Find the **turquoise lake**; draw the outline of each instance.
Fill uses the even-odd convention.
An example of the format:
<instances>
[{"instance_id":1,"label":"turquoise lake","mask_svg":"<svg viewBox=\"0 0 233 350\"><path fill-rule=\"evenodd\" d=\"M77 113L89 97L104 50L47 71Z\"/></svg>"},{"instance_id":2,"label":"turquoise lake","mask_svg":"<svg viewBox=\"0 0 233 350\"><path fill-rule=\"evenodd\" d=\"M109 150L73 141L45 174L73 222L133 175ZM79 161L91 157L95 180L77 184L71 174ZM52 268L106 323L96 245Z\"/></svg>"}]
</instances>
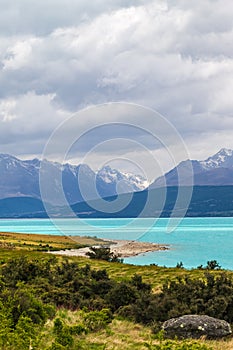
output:
<instances>
[{"instance_id":1,"label":"turquoise lake","mask_svg":"<svg viewBox=\"0 0 233 350\"><path fill-rule=\"evenodd\" d=\"M148 253L134 257L124 259L124 262L139 265L156 264L169 267L176 266L177 262L182 261L185 268L191 268L196 267L201 264L206 265L207 260L217 260L220 265L224 268L233 270L233 218L184 218L179 224L173 232L169 233L167 229L169 220L162 218L156 221L151 219L57 219L54 223L48 219L18 219L12 220L4 219L0 220L0 232L7 232L33 233L48 234L56 234L90 236L96 236L102 238L125 239L159 243L170 245L170 249L166 251L161 251Z\"/></svg>"}]
</instances>

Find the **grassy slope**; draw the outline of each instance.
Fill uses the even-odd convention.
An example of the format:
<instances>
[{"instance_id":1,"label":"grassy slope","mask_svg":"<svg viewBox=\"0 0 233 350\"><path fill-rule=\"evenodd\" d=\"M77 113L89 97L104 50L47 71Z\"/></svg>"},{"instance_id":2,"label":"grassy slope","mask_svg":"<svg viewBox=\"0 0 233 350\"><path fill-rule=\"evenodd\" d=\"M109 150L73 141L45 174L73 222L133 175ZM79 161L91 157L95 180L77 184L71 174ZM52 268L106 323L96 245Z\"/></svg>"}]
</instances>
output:
<instances>
[{"instance_id":1,"label":"grassy slope","mask_svg":"<svg viewBox=\"0 0 233 350\"><path fill-rule=\"evenodd\" d=\"M183 269L158 267L156 266L139 266L117 263L109 263L104 261L92 260L87 260L86 258L74 257L69 257L69 261L71 259L79 262L80 265L83 266L88 263L93 269L106 269L110 277L119 281L130 279L135 273L142 275L144 282L151 283L155 292L159 290L162 284L167 280L173 280L180 276L190 275L194 278L200 278L204 275L205 271L196 269L190 271ZM84 339L87 344L87 350L92 343L106 345L105 350L140 349L148 349L148 347L143 344L147 343L148 345L159 343L154 338L151 332L150 328L130 322L115 319L109 327L109 329L85 336L81 336L81 339ZM229 339L225 341L200 341L216 350L233 350L233 339ZM73 313L60 310L59 315L68 323L77 321L78 317ZM50 338L52 341L51 333L52 321L45 331L46 337L50 334ZM227 271L226 273L233 276L233 272ZM219 274L219 271L212 271L213 274ZM60 259L65 259L61 255Z\"/></svg>"},{"instance_id":2,"label":"grassy slope","mask_svg":"<svg viewBox=\"0 0 233 350\"><path fill-rule=\"evenodd\" d=\"M65 249L72 249L79 248L85 246L90 246L96 244L106 244L106 242L102 240L97 238L73 236L57 235L32 234L4 232L0 232L0 248L12 250L21 250L21 249L30 251L31 250L39 250L54 249L58 250Z\"/></svg>"},{"instance_id":3,"label":"grassy slope","mask_svg":"<svg viewBox=\"0 0 233 350\"><path fill-rule=\"evenodd\" d=\"M109 263L104 261L96 260L92 260L80 257L69 257L69 259L73 259L79 263L81 267L88 263L92 268L97 269L106 269L106 270L110 277L118 281L121 281L125 279L129 279L136 274L142 275L143 281L152 285L155 292L160 289L161 286L165 281L170 280L168 281L174 280L178 277L181 277L187 275L193 278L199 278L203 277L207 270L200 270L196 269L190 270L175 268L169 268L151 265L139 266L127 264L115 263ZM208 272L218 275L222 270L215 270L211 271L209 270ZM227 271L226 273L233 276L233 271Z\"/></svg>"}]
</instances>

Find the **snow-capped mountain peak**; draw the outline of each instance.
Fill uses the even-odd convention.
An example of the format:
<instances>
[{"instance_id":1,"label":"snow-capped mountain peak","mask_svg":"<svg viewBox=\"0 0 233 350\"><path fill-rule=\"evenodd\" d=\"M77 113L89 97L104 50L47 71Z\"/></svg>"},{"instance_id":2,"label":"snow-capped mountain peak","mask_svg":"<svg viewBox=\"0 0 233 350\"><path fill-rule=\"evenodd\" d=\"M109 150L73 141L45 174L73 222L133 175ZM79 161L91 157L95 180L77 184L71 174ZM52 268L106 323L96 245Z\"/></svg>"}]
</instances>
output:
<instances>
[{"instance_id":1,"label":"snow-capped mountain peak","mask_svg":"<svg viewBox=\"0 0 233 350\"><path fill-rule=\"evenodd\" d=\"M48 174L48 178L50 182L50 187L55 195L60 189L57 179L62 171L62 184L65 195L69 203L73 204L84 200L81 188L86 188L85 195L90 199L96 199L96 192L102 197L109 197L124 192L140 191L147 187L148 183L143 177L129 173L123 173L108 166L104 167L100 171L96 173L86 164L73 165L68 163L62 164L58 162L46 160L41 161L38 159L26 160L22 160L7 154L0 154L0 198L4 198L18 196L30 196L36 198L40 198L39 174L42 163L44 166L44 170ZM56 202L56 196L54 195L54 204L61 204ZM95 186L96 190L92 190Z\"/></svg>"},{"instance_id":2,"label":"snow-capped mountain peak","mask_svg":"<svg viewBox=\"0 0 233 350\"><path fill-rule=\"evenodd\" d=\"M203 161L193 160L187 160L178 164L175 168L171 169L169 172L155 180L151 187L176 186L190 186L190 173L186 171L186 165L188 164L192 166L193 172L193 177L191 180L193 181L193 185L202 186L220 186L233 185L233 150L224 148L221 149L221 150L212 156Z\"/></svg>"},{"instance_id":3,"label":"snow-capped mountain peak","mask_svg":"<svg viewBox=\"0 0 233 350\"><path fill-rule=\"evenodd\" d=\"M224 148L221 149L221 150L212 156L203 161L200 161L201 166L205 169L208 170L221 167L229 168L233 167L233 150Z\"/></svg>"},{"instance_id":4,"label":"snow-capped mountain peak","mask_svg":"<svg viewBox=\"0 0 233 350\"><path fill-rule=\"evenodd\" d=\"M20 162L18 161L20 160L15 157L8 154L0 154L0 161L9 162Z\"/></svg>"},{"instance_id":5,"label":"snow-capped mountain peak","mask_svg":"<svg viewBox=\"0 0 233 350\"><path fill-rule=\"evenodd\" d=\"M118 182L116 181L123 180L124 177L122 173L121 173L115 169L113 169L109 166L104 166L104 167L100 169L97 173L97 177L98 176L107 183Z\"/></svg>"},{"instance_id":6,"label":"snow-capped mountain peak","mask_svg":"<svg viewBox=\"0 0 233 350\"><path fill-rule=\"evenodd\" d=\"M225 148L222 148L218 153L224 154L228 156L232 156L233 154L233 150Z\"/></svg>"},{"instance_id":7,"label":"snow-capped mountain peak","mask_svg":"<svg viewBox=\"0 0 233 350\"><path fill-rule=\"evenodd\" d=\"M130 186L133 191L140 191L148 187L149 183L145 178L140 175L136 175L131 173L126 172L122 172L116 169L113 169L109 166L105 166L97 172L97 176L107 183L112 183L117 184L117 182L121 181L125 183L125 190L127 191Z\"/></svg>"}]
</instances>

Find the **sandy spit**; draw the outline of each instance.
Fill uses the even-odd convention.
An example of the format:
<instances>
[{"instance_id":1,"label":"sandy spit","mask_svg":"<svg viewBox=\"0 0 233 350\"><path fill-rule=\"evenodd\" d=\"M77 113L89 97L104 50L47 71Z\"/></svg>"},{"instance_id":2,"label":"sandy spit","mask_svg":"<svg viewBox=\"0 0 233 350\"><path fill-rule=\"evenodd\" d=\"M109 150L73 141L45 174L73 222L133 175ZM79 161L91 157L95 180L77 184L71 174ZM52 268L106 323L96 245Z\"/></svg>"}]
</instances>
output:
<instances>
[{"instance_id":1,"label":"sandy spit","mask_svg":"<svg viewBox=\"0 0 233 350\"><path fill-rule=\"evenodd\" d=\"M106 240L106 246L110 248L111 252L112 252L118 255L123 258L135 256L149 252L164 250L168 250L169 246L153 243L143 242L124 240ZM50 252L49 253L61 255L72 256L76 256L87 257L86 253L90 251L90 247L86 247L84 248L67 250L63 250ZM93 247L103 247L103 245L99 246L100 245L96 245Z\"/></svg>"}]
</instances>

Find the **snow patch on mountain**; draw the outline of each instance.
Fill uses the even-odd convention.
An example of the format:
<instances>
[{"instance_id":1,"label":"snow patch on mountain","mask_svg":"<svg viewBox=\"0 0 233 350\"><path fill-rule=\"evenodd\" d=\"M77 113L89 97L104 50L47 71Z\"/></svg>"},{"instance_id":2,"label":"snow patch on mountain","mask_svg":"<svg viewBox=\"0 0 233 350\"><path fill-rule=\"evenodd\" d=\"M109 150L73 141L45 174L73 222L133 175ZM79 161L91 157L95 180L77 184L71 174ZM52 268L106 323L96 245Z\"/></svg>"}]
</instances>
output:
<instances>
[{"instance_id":1,"label":"snow patch on mountain","mask_svg":"<svg viewBox=\"0 0 233 350\"><path fill-rule=\"evenodd\" d=\"M136 175L131 173L125 172L121 172L117 169L113 169L109 166L105 166L98 171L96 175L104 181L104 182L109 183L113 183L118 184L116 183L120 181L125 183L127 190L127 186L131 187L132 191L141 191L148 187L149 183L145 178L140 175Z\"/></svg>"},{"instance_id":2,"label":"snow patch on mountain","mask_svg":"<svg viewBox=\"0 0 233 350\"><path fill-rule=\"evenodd\" d=\"M204 169L208 170L221 167L229 168L233 167L233 150L224 148L221 149L221 150L214 155L203 161L200 161L200 163L203 168Z\"/></svg>"},{"instance_id":3,"label":"snow patch on mountain","mask_svg":"<svg viewBox=\"0 0 233 350\"><path fill-rule=\"evenodd\" d=\"M192 185L203 186L218 186L233 185L233 150L224 148L221 149L221 150L212 156L203 161L193 160L187 160L180 163L174 168L164 175L156 179L151 186L151 188L157 187L172 186L190 186L190 181ZM190 178L190 171L187 171L191 164L193 172L193 178Z\"/></svg>"}]
</instances>

